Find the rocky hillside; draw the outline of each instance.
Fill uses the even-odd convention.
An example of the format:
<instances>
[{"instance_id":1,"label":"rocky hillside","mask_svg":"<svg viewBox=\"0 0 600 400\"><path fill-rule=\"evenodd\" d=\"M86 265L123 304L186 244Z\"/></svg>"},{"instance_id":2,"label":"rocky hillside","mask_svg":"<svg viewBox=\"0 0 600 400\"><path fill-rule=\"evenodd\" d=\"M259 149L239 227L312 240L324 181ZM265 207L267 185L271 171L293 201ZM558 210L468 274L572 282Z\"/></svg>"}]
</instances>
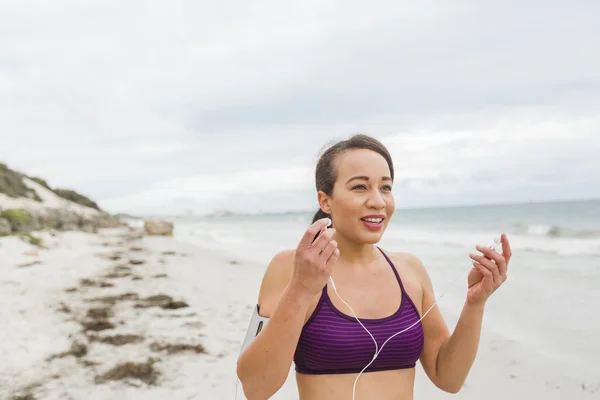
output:
<instances>
[{"instance_id":1,"label":"rocky hillside","mask_svg":"<svg viewBox=\"0 0 600 400\"><path fill-rule=\"evenodd\" d=\"M52 188L45 180L37 177L31 177L11 169L7 165L0 163L0 236L11 234L28 234L33 231L41 229L70 230L81 230L94 233L98 228L112 227L121 225L118 218L105 212L93 201L87 197L73 190L67 189Z\"/></svg>"},{"instance_id":2,"label":"rocky hillside","mask_svg":"<svg viewBox=\"0 0 600 400\"><path fill-rule=\"evenodd\" d=\"M1 193L13 198L20 198L18 197L30 198L40 202L44 201L37 195L35 190L29 187L24 183L23 178L27 178L33 181L51 191L60 197L78 204L101 211L97 204L88 198L72 190L56 188L54 189L49 186L45 180L35 177L31 177L10 169L6 164L0 162L0 193Z\"/></svg>"}]
</instances>

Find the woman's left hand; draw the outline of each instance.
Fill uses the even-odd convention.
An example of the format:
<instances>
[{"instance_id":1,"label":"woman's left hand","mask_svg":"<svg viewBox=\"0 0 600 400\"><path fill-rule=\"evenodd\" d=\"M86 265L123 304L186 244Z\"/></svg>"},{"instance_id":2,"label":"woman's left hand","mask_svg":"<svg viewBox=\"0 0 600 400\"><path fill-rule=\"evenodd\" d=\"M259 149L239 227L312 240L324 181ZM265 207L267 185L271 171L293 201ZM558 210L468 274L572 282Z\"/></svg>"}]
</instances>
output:
<instances>
[{"instance_id":1,"label":"woman's left hand","mask_svg":"<svg viewBox=\"0 0 600 400\"><path fill-rule=\"evenodd\" d=\"M483 254L470 254L470 257L473 261L473 267L468 276L468 285L467 302L470 304L484 304L496 289L502 285L507 278L507 272L508 266L511 256L511 251L509 242L504 232L501 236L502 252L501 254L495 250L488 247L480 246L475 247Z\"/></svg>"}]
</instances>

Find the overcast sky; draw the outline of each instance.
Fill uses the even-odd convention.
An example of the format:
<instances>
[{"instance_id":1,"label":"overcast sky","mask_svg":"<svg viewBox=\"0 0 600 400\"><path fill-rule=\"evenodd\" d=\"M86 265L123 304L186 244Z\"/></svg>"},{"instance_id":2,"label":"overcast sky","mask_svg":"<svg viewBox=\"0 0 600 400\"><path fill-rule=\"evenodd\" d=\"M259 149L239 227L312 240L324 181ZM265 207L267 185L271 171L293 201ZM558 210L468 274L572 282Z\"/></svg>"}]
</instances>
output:
<instances>
[{"instance_id":1,"label":"overcast sky","mask_svg":"<svg viewBox=\"0 0 600 400\"><path fill-rule=\"evenodd\" d=\"M56 0L50 1L0 0L0 160L17 170L45 178L51 186L73 188L91 197L110 212L161 213L223 209L250 211L316 210L313 169L320 152L327 143L360 132L376 137L389 147L396 165L395 195L398 207L406 207L600 197L600 4L597 0L445 1L260 1Z\"/></svg>"}]
</instances>

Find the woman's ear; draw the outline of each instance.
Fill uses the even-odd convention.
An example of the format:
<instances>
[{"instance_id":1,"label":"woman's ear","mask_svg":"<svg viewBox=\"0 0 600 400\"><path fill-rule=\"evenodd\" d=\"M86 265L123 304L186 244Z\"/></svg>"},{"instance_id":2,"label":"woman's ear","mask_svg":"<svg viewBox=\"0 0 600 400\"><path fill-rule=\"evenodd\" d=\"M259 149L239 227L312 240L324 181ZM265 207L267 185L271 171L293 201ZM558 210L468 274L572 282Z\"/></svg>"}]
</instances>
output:
<instances>
[{"instance_id":1,"label":"woman's ear","mask_svg":"<svg viewBox=\"0 0 600 400\"><path fill-rule=\"evenodd\" d=\"M331 214L330 199L330 197L325 193L321 191L319 191L317 195L318 197L318 202L321 209L322 210L327 214Z\"/></svg>"}]
</instances>

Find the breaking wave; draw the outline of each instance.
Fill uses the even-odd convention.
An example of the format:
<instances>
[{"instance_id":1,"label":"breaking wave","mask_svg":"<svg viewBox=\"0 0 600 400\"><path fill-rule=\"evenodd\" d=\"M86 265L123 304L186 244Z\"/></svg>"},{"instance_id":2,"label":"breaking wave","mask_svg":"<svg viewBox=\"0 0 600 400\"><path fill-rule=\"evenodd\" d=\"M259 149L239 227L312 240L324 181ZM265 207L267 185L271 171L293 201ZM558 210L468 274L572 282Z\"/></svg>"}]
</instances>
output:
<instances>
[{"instance_id":1,"label":"breaking wave","mask_svg":"<svg viewBox=\"0 0 600 400\"><path fill-rule=\"evenodd\" d=\"M582 229L574 229L556 225L532 224L530 225L516 224L514 233L523 235L548 237L553 238L587 238L591 239L596 238L600 238L600 230Z\"/></svg>"}]
</instances>

